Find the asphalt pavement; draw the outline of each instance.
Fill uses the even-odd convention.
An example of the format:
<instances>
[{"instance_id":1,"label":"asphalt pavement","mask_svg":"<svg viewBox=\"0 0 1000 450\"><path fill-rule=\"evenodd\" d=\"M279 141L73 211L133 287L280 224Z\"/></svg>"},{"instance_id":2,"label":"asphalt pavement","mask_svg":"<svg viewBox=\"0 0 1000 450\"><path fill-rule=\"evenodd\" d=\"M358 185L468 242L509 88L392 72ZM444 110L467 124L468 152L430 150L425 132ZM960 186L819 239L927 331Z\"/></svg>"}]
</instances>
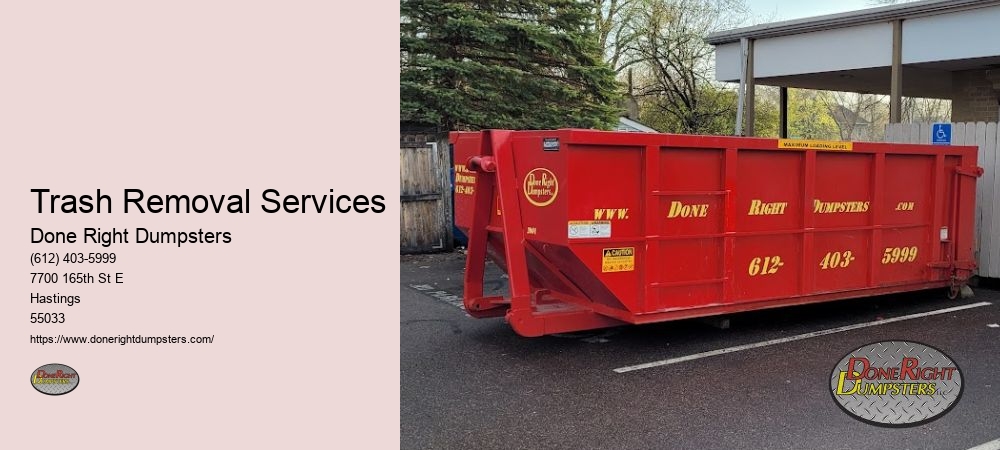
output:
<instances>
[{"instance_id":1,"label":"asphalt pavement","mask_svg":"<svg viewBox=\"0 0 1000 450\"><path fill-rule=\"evenodd\" d=\"M979 287L973 299L948 300L942 291L927 291L731 315L731 328L722 330L697 319L535 338L518 337L502 319L472 319L461 308L463 254L401 256L400 316L401 328L401 448L529 448L606 449L610 448L899 449L967 449L1000 438L1000 327L992 326L1000 323L1000 292ZM839 409L830 395L829 378L836 363L853 349L876 341L913 340L941 349L960 366L965 389L955 408L932 422L908 428L884 428L860 422ZM797 340L623 373L614 369L879 320L935 311L983 302L991 304ZM487 272L487 288L502 292L507 279L493 267Z\"/></svg>"}]
</instances>

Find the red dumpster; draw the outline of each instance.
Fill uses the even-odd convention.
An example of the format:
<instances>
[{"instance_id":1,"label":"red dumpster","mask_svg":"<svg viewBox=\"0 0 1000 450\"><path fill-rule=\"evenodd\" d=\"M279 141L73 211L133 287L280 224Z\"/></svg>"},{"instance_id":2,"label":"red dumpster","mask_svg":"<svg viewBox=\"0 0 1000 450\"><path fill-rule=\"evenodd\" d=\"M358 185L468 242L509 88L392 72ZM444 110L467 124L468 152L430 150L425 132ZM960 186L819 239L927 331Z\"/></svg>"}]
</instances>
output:
<instances>
[{"instance_id":1,"label":"red dumpster","mask_svg":"<svg viewBox=\"0 0 1000 450\"><path fill-rule=\"evenodd\" d=\"M518 334L532 336L629 324L639 324L933 288L947 288L956 296L975 270L973 250L975 178L980 175L975 147L819 141L565 130L452 132L455 161L455 222L469 237L464 292L465 310L475 318L504 316ZM509 275L509 297L484 296L483 277L487 257Z\"/></svg>"}]
</instances>

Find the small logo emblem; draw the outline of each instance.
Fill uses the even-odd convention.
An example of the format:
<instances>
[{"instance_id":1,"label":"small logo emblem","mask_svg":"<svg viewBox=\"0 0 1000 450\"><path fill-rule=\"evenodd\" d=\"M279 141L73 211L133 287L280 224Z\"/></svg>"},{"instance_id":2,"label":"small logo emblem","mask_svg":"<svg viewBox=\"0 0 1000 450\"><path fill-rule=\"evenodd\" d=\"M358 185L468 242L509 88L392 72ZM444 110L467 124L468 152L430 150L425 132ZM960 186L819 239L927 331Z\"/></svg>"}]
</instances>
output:
<instances>
[{"instance_id":1,"label":"small logo emblem","mask_svg":"<svg viewBox=\"0 0 1000 450\"><path fill-rule=\"evenodd\" d=\"M49 395L62 395L73 391L79 384L79 376L77 372L69 366L61 364L48 364L40 367L32 372L30 380L33 387L39 392Z\"/></svg>"},{"instance_id":2,"label":"small logo emblem","mask_svg":"<svg viewBox=\"0 0 1000 450\"><path fill-rule=\"evenodd\" d=\"M871 343L855 350L843 358L833 369L830 380L830 388L836 404L852 417L873 425L889 427L906 427L919 425L940 417L957 404L963 389L963 380L961 372L955 362L938 349L919 343L903 341Z\"/></svg>"},{"instance_id":3,"label":"small logo emblem","mask_svg":"<svg viewBox=\"0 0 1000 450\"><path fill-rule=\"evenodd\" d=\"M523 191L527 200L533 205L541 207L551 204L555 199L558 193L558 182L555 175L549 170L544 168L537 168L532 170L525 176L523 186Z\"/></svg>"}]
</instances>

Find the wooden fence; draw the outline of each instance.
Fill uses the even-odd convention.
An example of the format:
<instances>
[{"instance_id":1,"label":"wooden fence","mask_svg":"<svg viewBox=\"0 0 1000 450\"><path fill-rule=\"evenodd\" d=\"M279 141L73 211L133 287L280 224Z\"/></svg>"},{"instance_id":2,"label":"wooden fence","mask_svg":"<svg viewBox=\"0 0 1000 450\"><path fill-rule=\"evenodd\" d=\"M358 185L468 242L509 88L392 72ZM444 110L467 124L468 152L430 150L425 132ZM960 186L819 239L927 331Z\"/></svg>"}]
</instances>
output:
<instances>
[{"instance_id":1,"label":"wooden fence","mask_svg":"<svg viewBox=\"0 0 1000 450\"><path fill-rule=\"evenodd\" d=\"M401 143L400 148L400 249L401 253L421 253L451 250L453 237L452 230L452 209L450 159L448 148L435 142L427 143Z\"/></svg>"},{"instance_id":2,"label":"wooden fence","mask_svg":"<svg viewBox=\"0 0 1000 450\"><path fill-rule=\"evenodd\" d=\"M997 123L976 122L952 123L951 145L967 145L978 146L978 165L984 168L984 175L977 180L977 204L976 223L977 241L975 246L979 267L979 275L983 277L1000 278L1000 203L1000 156L997 151L1000 147L1000 137ZM932 123L920 123L918 124L889 124L886 128L885 142L931 144Z\"/></svg>"}]
</instances>

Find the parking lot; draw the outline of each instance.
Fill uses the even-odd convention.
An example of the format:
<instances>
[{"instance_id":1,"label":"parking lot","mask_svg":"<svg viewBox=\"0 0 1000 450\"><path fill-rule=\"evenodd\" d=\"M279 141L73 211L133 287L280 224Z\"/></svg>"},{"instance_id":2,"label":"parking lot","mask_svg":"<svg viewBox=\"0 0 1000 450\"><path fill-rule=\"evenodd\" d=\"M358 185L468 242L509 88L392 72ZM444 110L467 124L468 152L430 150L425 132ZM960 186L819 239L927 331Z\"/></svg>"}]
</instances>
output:
<instances>
[{"instance_id":1,"label":"parking lot","mask_svg":"<svg viewBox=\"0 0 1000 450\"><path fill-rule=\"evenodd\" d=\"M472 319L461 309L463 254L401 256L401 412L401 444L403 448L821 448L966 449L1000 439L1000 360L1000 292L979 287L974 299L948 300L940 290L769 310L730 316L731 326L724 330L698 319L537 338L521 338L501 319ZM916 427L886 428L866 424L847 415L834 403L829 386L830 374L837 362L853 349L874 341L908 340L928 344L947 353L962 370L964 391L955 408L936 420ZM487 273L488 287L501 291L506 281L494 267Z\"/></svg>"}]
</instances>

